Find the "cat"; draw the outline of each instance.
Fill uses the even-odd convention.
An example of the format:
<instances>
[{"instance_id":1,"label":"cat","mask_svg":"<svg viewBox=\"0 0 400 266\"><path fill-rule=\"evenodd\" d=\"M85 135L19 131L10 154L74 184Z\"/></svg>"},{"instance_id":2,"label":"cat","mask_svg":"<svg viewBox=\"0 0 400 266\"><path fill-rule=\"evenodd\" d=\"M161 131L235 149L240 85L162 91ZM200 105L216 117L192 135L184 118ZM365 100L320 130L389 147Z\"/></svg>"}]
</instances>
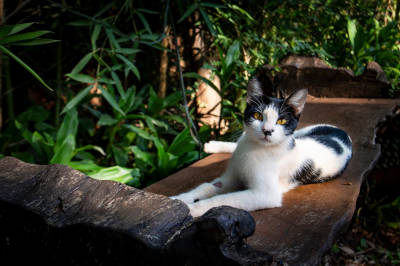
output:
<instances>
[{"instance_id":1,"label":"cat","mask_svg":"<svg viewBox=\"0 0 400 266\"><path fill-rule=\"evenodd\" d=\"M284 99L279 99L268 96L258 79L254 77L250 81L247 88L246 108L244 114L244 132L237 143L214 141L205 144L205 151L209 153L224 152L233 152L227 168L223 175L208 183L204 183L190 191L171 198L180 200L187 204L193 217L201 216L211 208L226 205L250 211L268 208L281 207L283 194L288 191L300 185L324 182L337 177L344 171L352 156L352 141L345 131L334 126L325 124L319 124L295 130L304 107L308 93L308 89L299 89Z\"/></svg>"}]
</instances>

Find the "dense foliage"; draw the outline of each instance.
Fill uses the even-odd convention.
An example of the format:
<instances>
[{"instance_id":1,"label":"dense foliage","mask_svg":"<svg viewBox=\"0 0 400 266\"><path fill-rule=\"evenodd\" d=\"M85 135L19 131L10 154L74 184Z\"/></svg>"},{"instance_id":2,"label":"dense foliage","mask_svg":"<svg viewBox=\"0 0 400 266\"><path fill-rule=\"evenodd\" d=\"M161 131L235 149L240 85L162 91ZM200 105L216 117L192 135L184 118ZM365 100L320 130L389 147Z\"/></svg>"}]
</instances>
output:
<instances>
[{"instance_id":1,"label":"dense foliage","mask_svg":"<svg viewBox=\"0 0 400 266\"><path fill-rule=\"evenodd\" d=\"M400 90L400 63L398 12L397 2L389 1L325 0L287 1L132 1L60 1L47 1L7 2L4 8L7 20L0 30L0 48L3 52L3 104L8 109L2 112L0 156L10 155L35 163L63 163L99 179L111 179L137 186L144 186L170 174L204 155L199 150L199 144L220 133L218 128L214 129L200 123L193 98L201 80L218 90L222 98L221 120L228 121L230 130L222 137L232 139L241 129L241 114L244 108L245 83L256 68L266 63L278 68L280 59L291 53L318 56L334 67L348 67L359 75L369 61L377 61L383 68L392 83L392 90L386 93L393 96ZM166 96L160 93L160 54L167 50L168 67ZM210 69L220 80L219 88L198 73L200 67ZM199 58L195 59L194 32L199 32L203 43ZM54 93L44 88L41 83L53 87ZM163 39L170 39L167 45L162 44ZM182 105L184 98L191 103ZM6 64L8 56L12 61ZM34 82L34 77L42 83Z\"/></svg>"}]
</instances>

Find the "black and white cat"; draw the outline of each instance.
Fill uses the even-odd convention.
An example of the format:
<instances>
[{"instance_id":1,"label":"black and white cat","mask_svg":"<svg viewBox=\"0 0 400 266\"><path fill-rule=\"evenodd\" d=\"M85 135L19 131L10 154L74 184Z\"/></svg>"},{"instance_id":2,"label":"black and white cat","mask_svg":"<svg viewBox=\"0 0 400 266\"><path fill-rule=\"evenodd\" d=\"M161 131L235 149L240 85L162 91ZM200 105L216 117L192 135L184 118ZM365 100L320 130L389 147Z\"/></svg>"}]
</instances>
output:
<instances>
[{"instance_id":1,"label":"black and white cat","mask_svg":"<svg viewBox=\"0 0 400 266\"><path fill-rule=\"evenodd\" d=\"M209 183L204 183L189 192L178 195L172 198L181 200L189 206L191 214L195 217L204 214L209 208L226 205L250 211L266 208L281 207L283 194L299 185L328 181L338 176L343 172L352 156L352 145L350 137L343 130L330 125L320 124L307 127L295 131L306 101L307 89L297 90L284 100L266 96L257 78L253 78L249 83L247 90L247 104L244 116L244 133L237 143L211 141L205 145L205 151L209 153L224 152L234 152L227 169L223 175Z\"/></svg>"}]
</instances>

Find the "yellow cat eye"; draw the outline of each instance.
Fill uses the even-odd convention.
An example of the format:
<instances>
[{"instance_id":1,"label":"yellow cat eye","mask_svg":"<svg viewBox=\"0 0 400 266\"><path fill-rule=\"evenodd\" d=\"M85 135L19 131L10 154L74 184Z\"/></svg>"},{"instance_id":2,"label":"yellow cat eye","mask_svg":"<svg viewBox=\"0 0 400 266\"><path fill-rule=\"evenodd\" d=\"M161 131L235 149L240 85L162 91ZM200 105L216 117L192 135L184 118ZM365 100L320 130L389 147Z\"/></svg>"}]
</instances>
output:
<instances>
[{"instance_id":1,"label":"yellow cat eye","mask_svg":"<svg viewBox=\"0 0 400 266\"><path fill-rule=\"evenodd\" d=\"M258 120L263 120L263 117L261 113L257 112L253 114L253 117Z\"/></svg>"},{"instance_id":2,"label":"yellow cat eye","mask_svg":"<svg viewBox=\"0 0 400 266\"><path fill-rule=\"evenodd\" d=\"M287 122L287 120L283 119L279 119L278 121L277 119L277 124L282 125L286 124Z\"/></svg>"}]
</instances>

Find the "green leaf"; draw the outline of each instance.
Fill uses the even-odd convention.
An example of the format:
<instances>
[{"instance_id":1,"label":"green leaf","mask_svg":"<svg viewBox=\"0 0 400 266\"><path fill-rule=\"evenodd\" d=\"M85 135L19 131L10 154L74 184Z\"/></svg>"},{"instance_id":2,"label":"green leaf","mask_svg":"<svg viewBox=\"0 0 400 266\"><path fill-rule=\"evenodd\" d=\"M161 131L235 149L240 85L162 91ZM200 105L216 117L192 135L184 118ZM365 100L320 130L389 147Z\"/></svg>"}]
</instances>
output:
<instances>
[{"instance_id":1,"label":"green leaf","mask_svg":"<svg viewBox=\"0 0 400 266\"><path fill-rule=\"evenodd\" d=\"M117 55L115 56L122 60L135 75L140 81L140 75L138 70L136 66L130 61L125 57L119 54L115 54Z\"/></svg>"},{"instance_id":2,"label":"green leaf","mask_svg":"<svg viewBox=\"0 0 400 266\"><path fill-rule=\"evenodd\" d=\"M141 8L136 9L140 12L145 13L151 14L155 14L156 15L160 13L152 10Z\"/></svg>"},{"instance_id":3,"label":"green leaf","mask_svg":"<svg viewBox=\"0 0 400 266\"><path fill-rule=\"evenodd\" d=\"M159 97L158 96L155 92L151 86L150 91L150 96L149 100L148 109L150 115L155 115L159 113L163 108L163 99Z\"/></svg>"},{"instance_id":4,"label":"green leaf","mask_svg":"<svg viewBox=\"0 0 400 266\"><path fill-rule=\"evenodd\" d=\"M31 144L32 144L32 133L21 123L17 120L14 121L15 126L20 132L23 138Z\"/></svg>"},{"instance_id":5,"label":"green leaf","mask_svg":"<svg viewBox=\"0 0 400 266\"><path fill-rule=\"evenodd\" d=\"M128 48L118 48L120 49L116 49L115 52L117 53L126 54L128 55L135 54L141 51L140 49Z\"/></svg>"},{"instance_id":6,"label":"green leaf","mask_svg":"<svg viewBox=\"0 0 400 266\"><path fill-rule=\"evenodd\" d=\"M42 79L36 72L27 65L18 57L1 44L0 46L0 50L5 54L11 57L12 58L24 68L33 76L45 87L51 91L53 91Z\"/></svg>"},{"instance_id":7,"label":"green leaf","mask_svg":"<svg viewBox=\"0 0 400 266\"><path fill-rule=\"evenodd\" d=\"M102 26L98 24L96 24L94 28L93 32L91 36L91 42L92 48L94 51L97 47L96 43L101 30Z\"/></svg>"},{"instance_id":8,"label":"green leaf","mask_svg":"<svg viewBox=\"0 0 400 266\"><path fill-rule=\"evenodd\" d=\"M40 156L46 161L52 157L53 153L53 146L45 140L45 139L39 132L35 131L32 135L32 142L31 142L34 149L39 155Z\"/></svg>"},{"instance_id":9,"label":"green leaf","mask_svg":"<svg viewBox=\"0 0 400 266\"><path fill-rule=\"evenodd\" d=\"M204 7L219 8L226 8L226 6L219 4L217 4L209 2L202 2L201 1L200 6Z\"/></svg>"},{"instance_id":10,"label":"green leaf","mask_svg":"<svg viewBox=\"0 0 400 266\"><path fill-rule=\"evenodd\" d=\"M85 173L89 175L91 173L96 173L102 169L104 168L96 164L91 160L83 160L79 161L70 161L67 165L77 170Z\"/></svg>"},{"instance_id":11,"label":"green leaf","mask_svg":"<svg viewBox=\"0 0 400 266\"><path fill-rule=\"evenodd\" d=\"M132 169L122 167L118 166L111 166L113 167L104 168L97 172L97 173L89 175L90 177L101 180L111 180L122 183L134 186L139 186L140 184L140 170L136 168Z\"/></svg>"},{"instance_id":12,"label":"green leaf","mask_svg":"<svg viewBox=\"0 0 400 266\"><path fill-rule=\"evenodd\" d=\"M193 139L190 134L189 128L185 128L182 132L177 135L169 147L167 151L172 154L179 156L187 152L192 151L196 148L196 145Z\"/></svg>"},{"instance_id":13,"label":"green leaf","mask_svg":"<svg viewBox=\"0 0 400 266\"><path fill-rule=\"evenodd\" d=\"M198 8L198 4L197 3L193 3L185 12L182 16L178 21L179 24L181 22L189 16Z\"/></svg>"},{"instance_id":14,"label":"green leaf","mask_svg":"<svg viewBox=\"0 0 400 266\"><path fill-rule=\"evenodd\" d=\"M111 71L111 75L114 81L116 86L119 93L122 98L125 98L125 92L123 88L122 84L117 74L113 71Z\"/></svg>"},{"instance_id":15,"label":"green leaf","mask_svg":"<svg viewBox=\"0 0 400 266\"><path fill-rule=\"evenodd\" d=\"M58 42L59 42L59 40L49 39L42 38L38 38L30 41L20 42L13 43L13 45L18 46L33 46L47 44Z\"/></svg>"},{"instance_id":16,"label":"green leaf","mask_svg":"<svg viewBox=\"0 0 400 266\"><path fill-rule=\"evenodd\" d=\"M113 157L116 163L120 166L126 166L126 165L128 161L128 152L127 152L122 148L115 145L112 145L111 148L113 155Z\"/></svg>"},{"instance_id":17,"label":"green leaf","mask_svg":"<svg viewBox=\"0 0 400 266\"><path fill-rule=\"evenodd\" d=\"M240 55L240 42L236 40L235 40L231 46L229 47L226 58L226 65L229 66L233 63L232 62L236 61L239 59Z\"/></svg>"},{"instance_id":18,"label":"green leaf","mask_svg":"<svg viewBox=\"0 0 400 266\"><path fill-rule=\"evenodd\" d=\"M184 73L183 76L184 77L194 78L199 79L204 82L211 87L219 94L221 95L221 93L218 87L216 87L214 83L208 79L202 76L197 73L193 72L186 72L188 73Z\"/></svg>"},{"instance_id":19,"label":"green leaf","mask_svg":"<svg viewBox=\"0 0 400 266\"><path fill-rule=\"evenodd\" d=\"M355 39L357 32L356 24L356 20L348 20L347 22L347 26L348 34L351 45L354 51L355 45Z\"/></svg>"},{"instance_id":20,"label":"green leaf","mask_svg":"<svg viewBox=\"0 0 400 266\"><path fill-rule=\"evenodd\" d=\"M72 109L67 112L59 129L57 133L56 143L54 148L56 153L59 149L60 149L62 144L68 136L73 136L75 139L75 137L77 133L79 121L78 120L78 114L76 110L77 109Z\"/></svg>"},{"instance_id":21,"label":"green leaf","mask_svg":"<svg viewBox=\"0 0 400 266\"><path fill-rule=\"evenodd\" d=\"M75 139L74 135L69 134L59 146L50 162L52 164L62 164L67 165L73 157L75 148Z\"/></svg>"},{"instance_id":22,"label":"green leaf","mask_svg":"<svg viewBox=\"0 0 400 266\"><path fill-rule=\"evenodd\" d=\"M93 54L91 52L87 54L77 63L77 65L72 69L70 74L75 75L82 71L82 70L87 64L91 59Z\"/></svg>"},{"instance_id":23,"label":"green leaf","mask_svg":"<svg viewBox=\"0 0 400 266\"><path fill-rule=\"evenodd\" d=\"M91 77L91 76L84 74L80 74L68 73L70 74L66 74L66 76L76 81L84 83L95 83L95 78Z\"/></svg>"},{"instance_id":24,"label":"green leaf","mask_svg":"<svg viewBox=\"0 0 400 266\"><path fill-rule=\"evenodd\" d=\"M64 108L61 113L62 114L66 112L67 112L75 107L90 91L93 87L93 85L90 85L83 90L79 92L76 96L69 101Z\"/></svg>"},{"instance_id":25,"label":"green leaf","mask_svg":"<svg viewBox=\"0 0 400 266\"><path fill-rule=\"evenodd\" d=\"M144 130L139 128L132 125L128 125L130 124L126 125L123 125L123 127L127 128L127 129L136 133L141 137L148 140L152 140L153 138L149 133Z\"/></svg>"},{"instance_id":26,"label":"green leaf","mask_svg":"<svg viewBox=\"0 0 400 266\"><path fill-rule=\"evenodd\" d=\"M112 118L110 115L106 114L102 114L97 124L100 126L110 126L115 124L119 121L117 120Z\"/></svg>"},{"instance_id":27,"label":"green leaf","mask_svg":"<svg viewBox=\"0 0 400 266\"><path fill-rule=\"evenodd\" d=\"M120 46L117 40L116 39L114 34L112 30L110 29L106 29L106 33L109 40L110 44L113 49L120 49Z\"/></svg>"},{"instance_id":28,"label":"green leaf","mask_svg":"<svg viewBox=\"0 0 400 266\"><path fill-rule=\"evenodd\" d=\"M151 167L155 167L154 161L153 163L154 158L151 153L143 151L138 147L136 146L130 146L129 149L131 150L135 157L135 159L139 159L143 161L146 164L150 165Z\"/></svg>"},{"instance_id":29,"label":"green leaf","mask_svg":"<svg viewBox=\"0 0 400 266\"><path fill-rule=\"evenodd\" d=\"M105 89L101 86L97 86L99 87L101 91L103 96L106 100L113 108L115 110L122 114L124 117L125 115L124 111L120 108L118 104L111 94Z\"/></svg>"},{"instance_id":30,"label":"green leaf","mask_svg":"<svg viewBox=\"0 0 400 266\"><path fill-rule=\"evenodd\" d=\"M210 31L213 36L217 36L218 35L214 28L214 27L210 20L208 15L204 9L200 7L199 10L206 24Z\"/></svg>"},{"instance_id":31,"label":"green leaf","mask_svg":"<svg viewBox=\"0 0 400 266\"><path fill-rule=\"evenodd\" d=\"M74 154L78 154L76 153L84 151L89 150L94 150L98 152L103 156L107 155L106 154L103 149L99 146L88 144L90 145L86 145L82 147L75 149Z\"/></svg>"},{"instance_id":32,"label":"green leaf","mask_svg":"<svg viewBox=\"0 0 400 266\"><path fill-rule=\"evenodd\" d=\"M143 24L145 28L148 32L152 33L151 29L145 17L139 12L137 12L137 14L139 18Z\"/></svg>"},{"instance_id":33,"label":"green leaf","mask_svg":"<svg viewBox=\"0 0 400 266\"><path fill-rule=\"evenodd\" d=\"M8 34L9 35L11 35L19 32L22 31L27 28L34 24L35 23L21 23L23 24L19 24L13 25L13 26L11 30Z\"/></svg>"},{"instance_id":34,"label":"green leaf","mask_svg":"<svg viewBox=\"0 0 400 266\"><path fill-rule=\"evenodd\" d=\"M0 40L0 44L11 44L15 42L18 42L27 40L31 40L39 37L46 34L50 33L50 31L46 31L42 30L44 31L37 31L25 33L18 34L16 35L12 35L8 37L6 37Z\"/></svg>"}]
</instances>

